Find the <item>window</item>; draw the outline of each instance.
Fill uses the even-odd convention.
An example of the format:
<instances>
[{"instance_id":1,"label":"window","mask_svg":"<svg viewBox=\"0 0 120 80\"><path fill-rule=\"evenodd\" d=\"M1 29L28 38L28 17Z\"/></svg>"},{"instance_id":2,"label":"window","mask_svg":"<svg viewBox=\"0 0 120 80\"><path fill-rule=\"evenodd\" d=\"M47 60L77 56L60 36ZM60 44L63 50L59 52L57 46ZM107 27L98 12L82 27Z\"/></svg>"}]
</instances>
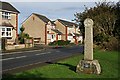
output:
<instances>
[{"instance_id":1,"label":"window","mask_svg":"<svg viewBox=\"0 0 120 80\"><path fill-rule=\"evenodd\" d=\"M61 40L61 35L58 35L58 40Z\"/></svg>"},{"instance_id":2,"label":"window","mask_svg":"<svg viewBox=\"0 0 120 80\"><path fill-rule=\"evenodd\" d=\"M47 39L51 39L51 35L49 34L47 34Z\"/></svg>"},{"instance_id":3,"label":"window","mask_svg":"<svg viewBox=\"0 0 120 80\"><path fill-rule=\"evenodd\" d=\"M0 36L5 37L12 37L12 28L2 28L1 31L2 35Z\"/></svg>"},{"instance_id":4,"label":"window","mask_svg":"<svg viewBox=\"0 0 120 80\"><path fill-rule=\"evenodd\" d=\"M2 18L6 19L10 19L11 17L9 12L2 12Z\"/></svg>"},{"instance_id":5,"label":"window","mask_svg":"<svg viewBox=\"0 0 120 80\"><path fill-rule=\"evenodd\" d=\"M54 37L54 35L52 35L52 40Z\"/></svg>"},{"instance_id":6,"label":"window","mask_svg":"<svg viewBox=\"0 0 120 80\"><path fill-rule=\"evenodd\" d=\"M68 36L68 40L72 40L73 38L73 36Z\"/></svg>"},{"instance_id":7,"label":"window","mask_svg":"<svg viewBox=\"0 0 120 80\"><path fill-rule=\"evenodd\" d=\"M71 28L68 28L68 33L71 33Z\"/></svg>"},{"instance_id":8,"label":"window","mask_svg":"<svg viewBox=\"0 0 120 80\"><path fill-rule=\"evenodd\" d=\"M33 22L35 19L35 17L33 17Z\"/></svg>"}]
</instances>

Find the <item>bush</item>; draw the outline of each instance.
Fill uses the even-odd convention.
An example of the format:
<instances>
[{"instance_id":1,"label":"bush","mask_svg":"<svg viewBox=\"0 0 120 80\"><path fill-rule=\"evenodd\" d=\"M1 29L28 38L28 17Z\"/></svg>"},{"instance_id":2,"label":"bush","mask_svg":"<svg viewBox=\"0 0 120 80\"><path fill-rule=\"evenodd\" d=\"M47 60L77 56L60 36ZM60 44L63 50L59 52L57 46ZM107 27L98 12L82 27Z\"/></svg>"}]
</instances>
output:
<instances>
[{"instance_id":1,"label":"bush","mask_svg":"<svg viewBox=\"0 0 120 80\"><path fill-rule=\"evenodd\" d=\"M24 38L20 38L19 42L20 40L20 44L25 44L25 42Z\"/></svg>"},{"instance_id":2,"label":"bush","mask_svg":"<svg viewBox=\"0 0 120 80\"><path fill-rule=\"evenodd\" d=\"M20 35L19 33L19 38L18 39L20 42L20 44L25 44L25 39L24 41L25 38L28 39L32 38L28 36L30 35L26 33L21 33Z\"/></svg>"},{"instance_id":3,"label":"bush","mask_svg":"<svg viewBox=\"0 0 120 80\"><path fill-rule=\"evenodd\" d=\"M60 46L67 45L71 42L70 41L58 40L59 41L50 42L49 45L56 45Z\"/></svg>"},{"instance_id":4,"label":"bush","mask_svg":"<svg viewBox=\"0 0 120 80\"><path fill-rule=\"evenodd\" d=\"M55 40L54 42L51 42L47 45L57 45L57 42Z\"/></svg>"},{"instance_id":5,"label":"bush","mask_svg":"<svg viewBox=\"0 0 120 80\"><path fill-rule=\"evenodd\" d=\"M118 50L118 47L119 43L118 39L114 38L116 37L111 37L108 42L103 42L102 48L106 49L107 50Z\"/></svg>"}]
</instances>

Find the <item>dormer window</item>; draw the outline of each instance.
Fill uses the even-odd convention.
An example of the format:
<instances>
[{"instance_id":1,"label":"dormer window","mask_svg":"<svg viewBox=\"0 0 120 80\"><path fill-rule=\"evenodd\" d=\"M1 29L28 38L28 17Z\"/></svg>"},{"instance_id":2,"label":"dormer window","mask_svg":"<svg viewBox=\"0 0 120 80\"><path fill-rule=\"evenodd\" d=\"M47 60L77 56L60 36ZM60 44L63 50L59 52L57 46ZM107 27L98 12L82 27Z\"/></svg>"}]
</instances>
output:
<instances>
[{"instance_id":1,"label":"dormer window","mask_svg":"<svg viewBox=\"0 0 120 80\"><path fill-rule=\"evenodd\" d=\"M11 19L10 12L2 12L2 18L5 19Z\"/></svg>"}]
</instances>

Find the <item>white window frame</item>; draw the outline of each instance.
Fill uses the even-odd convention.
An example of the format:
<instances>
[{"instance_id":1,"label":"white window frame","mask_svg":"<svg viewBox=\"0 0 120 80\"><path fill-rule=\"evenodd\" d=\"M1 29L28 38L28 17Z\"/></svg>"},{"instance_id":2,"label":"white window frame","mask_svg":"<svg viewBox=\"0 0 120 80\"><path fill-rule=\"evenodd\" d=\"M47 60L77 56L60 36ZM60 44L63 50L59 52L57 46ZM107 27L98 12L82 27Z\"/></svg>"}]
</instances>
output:
<instances>
[{"instance_id":1,"label":"white window frame","mask_svg":"<svg viewBox=\"0 0 120 80\"><path fill-rule=\"evenodd\" d=\"M51 39L51 34L47 34L47 39Z\"/></svg>"},{"instance_id":2,"label":"white window frame","mask_svg":"<svg viewBox=\"0 0 120 80\"><path fill-rule=\"evenodd\" d=\"M58 40L61 40L61 35L58 35Z\"/></svg>"},{"instance_id":3,"label":"white window frame","mask_svg":"<svg viewBox=\"0 0 120 80\"><path fill-rule=\"evenodd\" d=\"M7 12L3 11L2 14L2 18L5 19L11 19L11 15L10 12Z\"/></svg>"},{"instance_id":4,"label":"white window frame","mask_svg":"<svg viewBox=\"0 0 120 80\"><path fill-rule=\"evenodd\" d=\"M70 42L73 38L73 36L68 36L68 40L70 40Z\"/></svg>"},{"instance_id":5,"label":"white window frame","mask_svg":"<svg viewBox=\"0 0 120 80\"><path fill-rule=\"evenodd\" d=\"M3 37L10 37L11 39L12 36L12 27L6 27L1 27L1 33L0 32L2 38ZM4 34L6 35L2 35L2 32L6 33ZM11 35L7 35L7 33L10 33ZM8 28L11 30L9 31L7 31ZM2 30L3 29L5 29L5 31Z\"/></svg>"}]
</instances>

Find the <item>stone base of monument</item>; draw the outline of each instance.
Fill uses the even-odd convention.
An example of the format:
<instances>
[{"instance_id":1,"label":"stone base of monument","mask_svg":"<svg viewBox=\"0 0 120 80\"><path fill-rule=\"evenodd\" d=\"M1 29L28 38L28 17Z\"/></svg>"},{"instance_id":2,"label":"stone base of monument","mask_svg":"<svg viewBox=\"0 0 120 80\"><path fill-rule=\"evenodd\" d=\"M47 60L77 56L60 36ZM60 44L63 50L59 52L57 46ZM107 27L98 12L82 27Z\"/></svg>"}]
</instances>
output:
<instances>
[{"instance_id":1,"label":"stone base of monument","mask_svg":"<svg viewBox=\"0 0 120 80\"><path fill-rule=\"evenodd\" d=\"M94 74L100 74L101 72L101 68L99 63L98 60L91 60L93 61L85 60L80 60L79 64L77 66L76 71L77 73L81 73Z\"/></svg>"}]
</instances>

